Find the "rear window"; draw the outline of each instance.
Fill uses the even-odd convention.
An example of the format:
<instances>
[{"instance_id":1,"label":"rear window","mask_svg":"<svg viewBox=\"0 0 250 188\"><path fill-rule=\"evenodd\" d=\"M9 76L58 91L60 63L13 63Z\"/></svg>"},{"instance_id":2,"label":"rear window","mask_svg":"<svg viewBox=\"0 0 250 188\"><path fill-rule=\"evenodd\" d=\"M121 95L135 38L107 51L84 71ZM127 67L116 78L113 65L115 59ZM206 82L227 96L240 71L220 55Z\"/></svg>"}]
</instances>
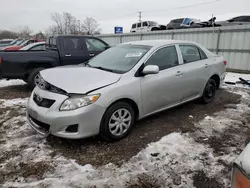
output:
<instances>
[{"instance_id":1,"label":"rear window","mask_svg":"<svg viewBox=\"0 0 250 188\"><path fill-rule=\"evenodd\" d=\"M134 24L133 23L132 28L136 28L136 24Z\"/></svg>"},{"instance_id":2,"label":"rear window","mask_svg":"<svg viewBox=\"0 0 250 188\"><path fill-rule=\"evenodd\" d=\"M139 23L138 22L137 27L141 27L141 23Z\"/></svg>"},{"instance_id":3,"label":"rear window","mask_svg":"<svg viewBox=\"0 0 250 188\"><path fill-rule=\"evenodd\" d=\"M46 47L47 48L52 48L50 47L54 48L57 47L56 40L56 38L54 37L50 38L49 37L46 41L46 45L45 43Z\"/></svg>"}]
</instances>

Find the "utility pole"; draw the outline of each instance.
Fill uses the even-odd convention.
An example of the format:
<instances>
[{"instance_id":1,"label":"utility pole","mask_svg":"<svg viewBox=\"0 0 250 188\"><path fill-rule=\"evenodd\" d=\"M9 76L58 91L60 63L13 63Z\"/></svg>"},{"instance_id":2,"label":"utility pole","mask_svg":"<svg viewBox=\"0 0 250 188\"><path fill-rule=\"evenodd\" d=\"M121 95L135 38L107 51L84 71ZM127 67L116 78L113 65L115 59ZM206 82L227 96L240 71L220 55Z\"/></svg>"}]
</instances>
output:
<instances>
[{"instance_id":1,"label":"utility pole","mask_svg":"<svg viewBox=\"0 0 250 188\"><path fill-rule=\"evenodd\" d=\"M81 22L82 21L78 20L79 28L79 33L78 33L80 36L81 28Z\"/></svg>"},{"instance_id":2,"label":"utility pole","mask_svg":"<svg viewBox=\"0 0 250 188\"><path fill-rule=\"evenodd\" d=\"M141 22L141 16L142 18L141 13L143 12L139 11L139 22Z\"/></svg>"}]
</instances>

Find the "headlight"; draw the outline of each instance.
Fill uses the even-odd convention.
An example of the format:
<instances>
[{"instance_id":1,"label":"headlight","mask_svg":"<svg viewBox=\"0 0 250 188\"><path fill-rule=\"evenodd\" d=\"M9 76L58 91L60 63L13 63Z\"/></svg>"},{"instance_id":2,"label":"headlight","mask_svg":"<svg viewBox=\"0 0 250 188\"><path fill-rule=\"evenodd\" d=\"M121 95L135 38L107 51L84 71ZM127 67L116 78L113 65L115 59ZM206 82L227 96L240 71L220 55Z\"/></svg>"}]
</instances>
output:
<instances>
[{"instance_id":1,"label":"headlight","mask_svg":"<svg viewBox=\"0 0 250 188\"><path fill-rule=\"evenodd\" d=\"M96 94L94 95L90 95L78 96L74 96L67 99L63 102L60 108L60 111L66 111L73 110L92 104L97 101L97 100L100 96L100 94Z\"/></svg>"}]
</instances>

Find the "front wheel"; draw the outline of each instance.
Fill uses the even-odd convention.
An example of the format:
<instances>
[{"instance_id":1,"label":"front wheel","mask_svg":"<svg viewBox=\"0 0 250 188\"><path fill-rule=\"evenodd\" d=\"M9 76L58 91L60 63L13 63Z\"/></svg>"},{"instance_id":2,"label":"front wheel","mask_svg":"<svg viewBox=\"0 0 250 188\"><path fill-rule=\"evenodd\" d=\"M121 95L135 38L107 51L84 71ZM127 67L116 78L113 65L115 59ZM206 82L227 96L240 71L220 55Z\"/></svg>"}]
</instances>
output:
<instances>
[{"instance_id":1,"label":"front wheel","mask_svg":"<svg viewBox=\"0 0 250 188\"><path fill-rule=\"evenodd\" d=\"M215 97L216 89L216 84L215 80L211 79L209 79L204 89L203 94L201 98L201 101L206 104L207 104L213 101L214 97Z\"/></svg>"},{"instance_id":2,"label":"front wheel","mask_svg":"<svg viewBox=\"0 0 250 188\"><path fill-rule=\"evenodd\" d=\"M38 82L39 78L38 80L38 75L41 70L44 70L44 68L37 68L32 70L31 70L28 76L27 81L30 88L34 88Z\"/></svg>"},{"instance_id":3,"label":"front wheel","mask_svg":"<svg viewBox=\"0 0 250 188\"><path fill-rule=\"evenodd\" d=\"M105 113L102 120L100 130L100 134L105 140L110 141L117 141L122 139L126 137L130 132L135 122L135 112L133 108L128 104L124 102L119 102L114 104L105 112Z\"/></svg>"}]
</instances>

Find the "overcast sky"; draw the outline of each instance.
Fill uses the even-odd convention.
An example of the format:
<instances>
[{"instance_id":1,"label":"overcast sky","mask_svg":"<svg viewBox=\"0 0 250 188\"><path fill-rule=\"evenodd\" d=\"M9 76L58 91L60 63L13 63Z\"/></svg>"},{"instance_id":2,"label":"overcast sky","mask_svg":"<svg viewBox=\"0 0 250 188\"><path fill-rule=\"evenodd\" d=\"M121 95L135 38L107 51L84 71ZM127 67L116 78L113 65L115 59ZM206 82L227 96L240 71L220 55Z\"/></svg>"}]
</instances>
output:
<instances>
[{"instance_id":1,"label":"overcast sky","mask_svg":"<svg viewBox=\"0 0 250 188\"><path fill-rule=\"evenodd\" d=\"M133 23L138 21L138 11L142 11L142 19L156 21L161 24L165 25L172 19L180 17L190 17L202 20L206 20L210 19L212 14L216 16L218 20L223 20L240 15L250 15L250 0L218 0L218 2L194 7L171 10L170 9L197 4L205 2L213 1L215 0L88 0L11 0L0 0L1 4L0 19L0 29L9 29L14 30L19 27L17 26L28 25L34 32L43 31L49 26L53 24L51 20L51 14L54 12L62 13L63 12L68 12L75 16L77 19L82 20L87 16L94 17L99 23L103 33L112 33L114 30L114 26L123 26L125 31L129 31L132 24ZM152 11L155 10L164 10L166 11Z\"/></svg>"}]
</instances>

